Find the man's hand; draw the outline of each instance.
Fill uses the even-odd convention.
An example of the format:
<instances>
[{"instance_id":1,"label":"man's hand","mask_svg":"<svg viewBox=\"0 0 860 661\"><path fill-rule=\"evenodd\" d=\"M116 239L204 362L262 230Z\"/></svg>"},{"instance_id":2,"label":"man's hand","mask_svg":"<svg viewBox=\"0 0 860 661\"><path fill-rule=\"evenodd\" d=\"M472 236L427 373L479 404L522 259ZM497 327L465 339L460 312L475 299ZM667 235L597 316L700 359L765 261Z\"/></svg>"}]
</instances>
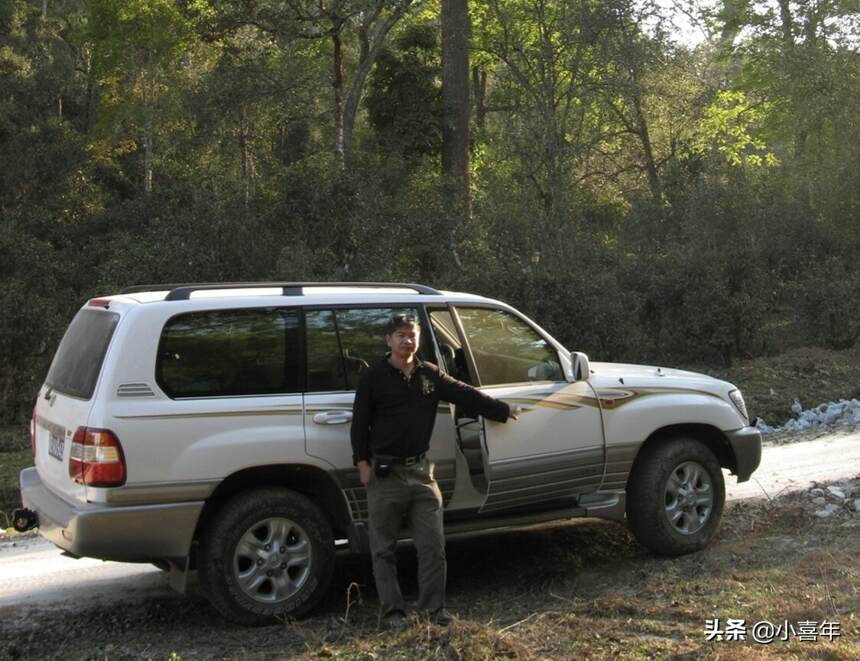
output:
<instances>
[{"instance_id":1,"label":"man's hand","mask_svg":"<svg viewBox=\"0 0 860 661\"><path fill-rule=\"evenodd\" d=\"M523 410L521 405L517 404L512 404L514 405L510 405L509 419L518 420L519 416L522 414Z\"/></svg>"},{"instance_id":2,"label":"man's hand","mask_svg":"<svg viewBox=\"0 0 860 661\"><path fill-rule=\"evenodd\" d=\"M371 468L368 462L363 460L357 463L357 467L359 471L360 479L361 483L365 486L367 486L370 480L371 476Z\"/></svg>"}]
</instances>

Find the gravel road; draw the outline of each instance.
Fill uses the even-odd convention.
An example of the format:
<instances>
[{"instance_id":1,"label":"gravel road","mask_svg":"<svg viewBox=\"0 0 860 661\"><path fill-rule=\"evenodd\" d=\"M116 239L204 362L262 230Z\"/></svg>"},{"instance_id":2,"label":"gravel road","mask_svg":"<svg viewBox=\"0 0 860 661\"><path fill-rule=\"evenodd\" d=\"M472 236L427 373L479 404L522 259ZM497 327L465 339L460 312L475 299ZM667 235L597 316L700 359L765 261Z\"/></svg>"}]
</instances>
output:
<instances>
[{"instance_id":1,"label":"gravel road","mask_svg":"<svg viewBox=\"0 0 860 661\"><path fill-rule=\"evenodd\" d=\"M169 588L167 574L152 566L67 558L41 537L26 537L0 540L0 620L9 625L45 610L55 611L89 606L120 607L123 603L142 602L152 599L183 599ZM765 445L762 462L753 479L737 485L732 477L727 477L728 499L773 498L785 492L808 488L816 482L853 478L860 475L860 430L846 433L833 433L810 440L781 445Z\"/></svg>"}]
</instances>

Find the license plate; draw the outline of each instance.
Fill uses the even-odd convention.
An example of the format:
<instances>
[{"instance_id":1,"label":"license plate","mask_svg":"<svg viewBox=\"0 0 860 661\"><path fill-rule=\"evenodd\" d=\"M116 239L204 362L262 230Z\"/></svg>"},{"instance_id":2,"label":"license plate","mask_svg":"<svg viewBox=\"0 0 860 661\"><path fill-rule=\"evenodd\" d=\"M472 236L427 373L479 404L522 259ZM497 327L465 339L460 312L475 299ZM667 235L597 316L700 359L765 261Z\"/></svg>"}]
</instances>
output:
<instances>
[{"instance_id":1,"label":"license plate","mask_svg":"<svg viewBox=\"0 0 860 661\"><path fill-rule=\"evenodd\" d=\"M49 455L61 461L63 460L64 447L65 443L65 439L61 436L51 433L49 439L48 451Z\"/></svg>"}]
</instances>

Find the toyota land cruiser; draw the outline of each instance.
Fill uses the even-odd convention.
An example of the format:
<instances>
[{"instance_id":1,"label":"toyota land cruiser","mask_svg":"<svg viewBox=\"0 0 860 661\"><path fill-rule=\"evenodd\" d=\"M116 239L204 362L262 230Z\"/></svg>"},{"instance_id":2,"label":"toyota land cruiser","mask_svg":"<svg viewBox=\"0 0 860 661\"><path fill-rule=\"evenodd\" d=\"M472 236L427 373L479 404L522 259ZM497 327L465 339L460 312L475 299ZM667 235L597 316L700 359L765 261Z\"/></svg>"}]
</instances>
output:
<instances>
[{"instance_id":1,"label":"toyota land cruiser","mask_svg":"<svg viewBox=\"0 0 860 661\"><path fill-rule=\"evenodd\" d=\"M72 320L38 395L31 426L35 466L20 473L23 508L15 514L18 528L38 526L41 534L71 555L168 565L173 587L183 591L188 571L198 570L201 587L217 610L232 620L251 624L308 612L322 597L330 583L337 540L347 540L350 551L366 551L366 493L352 464L349 428L354 388L363 369L384 353L383 327L393 313L414 313L424 328L419 355L454 376L524 409L519 422L511 426L468 417L454 406L440 405L429 454L444 498L447 534L587 516L626 520L637 540L659 554L677 555L702 549L715 534L725 499L723 467L746 481L759 464L761 437L750 424L741 394L731 384L695 373L652 367L590 362L583 353L570 352L534 322L504 303L475 295L438 291L427 286L378 283L246 283L141 287L88 301Z\"/></svg>"}]
</instances>

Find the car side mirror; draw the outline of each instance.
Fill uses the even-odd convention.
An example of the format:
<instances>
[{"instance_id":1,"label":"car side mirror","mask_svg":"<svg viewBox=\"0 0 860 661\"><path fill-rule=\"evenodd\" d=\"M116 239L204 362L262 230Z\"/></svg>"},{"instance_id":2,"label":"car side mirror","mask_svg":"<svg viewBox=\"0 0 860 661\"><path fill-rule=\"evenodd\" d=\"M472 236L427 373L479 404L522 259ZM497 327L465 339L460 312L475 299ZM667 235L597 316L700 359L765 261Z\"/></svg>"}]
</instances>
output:
<instances>
[{"instance_id":1,"label":"car side mirror","mask_svg":"<svg viewBox=\"0 0 860 661\"><path fill-rule=\"evenodd\" d=\"M572 352L571 356L573 368L573 374L575 381L587 381L590 377L590 365L588 357L585 353L579 352Z\"/></svg>"}]
</instances>

